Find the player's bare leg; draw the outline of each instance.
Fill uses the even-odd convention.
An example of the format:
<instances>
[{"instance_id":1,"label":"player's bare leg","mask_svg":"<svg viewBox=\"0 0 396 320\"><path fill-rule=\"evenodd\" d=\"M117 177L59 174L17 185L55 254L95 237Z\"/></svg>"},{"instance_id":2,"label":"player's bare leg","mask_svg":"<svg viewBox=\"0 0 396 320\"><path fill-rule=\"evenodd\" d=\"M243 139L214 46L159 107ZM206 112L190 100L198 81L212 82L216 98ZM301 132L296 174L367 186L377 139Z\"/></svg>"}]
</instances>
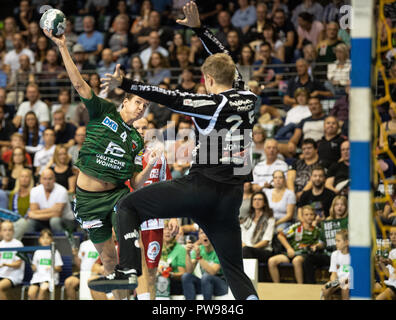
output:
<instances>
[{"instance_id":1,"label":"player's bare leg","mask_svg":"<svg viewBox=\"0 0 396 320\"><path fill-rule=\"evenodd\" d=\"M138 296L145 297L145 294L149 295L149 299L151 300L155 300L156 294L155 283L156 279L156 275L157 269L149 268L147 266L142 238L140 236L139 243L141 250L142 270L142 274L138 279L138 287L136 288L136 292ZM144 297L142 300L145 299Z\"/></svg>"}]
</instances>

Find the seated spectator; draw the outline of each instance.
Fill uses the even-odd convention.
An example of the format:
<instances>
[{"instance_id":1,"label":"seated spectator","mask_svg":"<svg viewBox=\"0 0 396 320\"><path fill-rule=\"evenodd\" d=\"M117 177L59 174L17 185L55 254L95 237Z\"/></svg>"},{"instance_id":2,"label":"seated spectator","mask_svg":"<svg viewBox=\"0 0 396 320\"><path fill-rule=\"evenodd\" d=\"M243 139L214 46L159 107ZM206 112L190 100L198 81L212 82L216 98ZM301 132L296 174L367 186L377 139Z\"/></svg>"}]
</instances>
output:
<instances>
[{"instance_id":1,"label":"seated spectator","mask_svg":"<svg viewBox=\"0 0 396 320\"><path fill-rule=\"evenodd\" d=\"M25 155L26 153L24 149L20 147L16 147L13 151L12 157L10 161L6 170L6 175L7 179L2 179L2 189L10 191L14 189L17 180L23 169L30 169L30 166L28 164L27 159Z\"/></svg>"},{"instance_id":2,"label":"seated spectator","mask_svg":"<svg viewBox=\"0 0 396 320\"><path fill-rule=\"evenodd\" d=\"M288 165L285 161L278 159L279 152L278 149L278 142L274 139L266 139L264 145L264 149L265 159L260 162L256 164L253 170L253 180L252 184L253 190L257 191L263 188L268 188L273 187L272 183L273 177L273 173L278 170L286 173L288 169Z\"/></svg>"},{"instance_id":3,"label":"seated spectator","mask_svg":"<svg viewBox=\"0 0 396 320\"><path fill-rule=\"evenodd\" d=\"M125 13L116 17L114 23L114 32L107 35L107 36L104 42L105 48L109 48L112 52L113 58L115 62L126 66L129 56L133 53L137 51L138 47L136 40L132 34L128 32L129 28L129 18Z\"/></svg>"},{"instance_id":4,"label":"seated spectator","mask_svg":"<svg viewBox=\"0 0 396 320\"><path fill-rule=\"evenodd\" d=\"M24 275L24 271L25 265L24 261L18 256L18 251L6 251L2 252L2 256L0 259L0 300L10 300L10 289L22 283ZM0 242L0 248L14 248L23 247L22 242L14 237L14 228L12 222L8 221L3 221L0 225L0 238L2 239Z\"/></svg>"},{"instance_id":5,"label":"seated spectator","mask_svg":"<svg viewBox=\"0 0 396 320\"><path fill-rule=\"evenodd\" d=\"M49 296L49 292L51 279L51 268L49 264L51 260L51 250L40 249L35 251L32 260L31 269L32 267L33 274L28 291L28 296L29 300L48 300ZM57 248L55 251L54 272L54 283L55 285L59 284L59 274L62 270L63 262L60 254ZM52 233L49 229L43 229L40 233L38 241L41 246L50 246L53 241L54 241Z\"/></svg>"},{"instance_id":6,"label":"seated spectator","mask_svg":"<svg viewBox=\"0 0 396 320\"><path fill-rule=\"evenodd\" d=\"M0 88L0 107L3 107L4 113L4 118L7 119L12 120L16 112L14 104L15 99L12 99L12 97L8 96L7 92L5 88Z\"/></svg>"},{"instance_id":7,"label":"seated spectator","mask_svg":"<svg viewBox=\"0 0 396 320\"><path fill-rule=\"evenodd\" d=\"M338 34L339 26L337 22L330 22L326 24L325 31L325 35L323 40L319 42L317 46L318 50L317 62L322 63L329 63L333 62L337 59L334 48L339 44L343 44L343 42L338 39Z\"/></svg>"},{"instance_id":8,"label":"seated spectator","mask_svg":"<svg viewBox=\"0 0 396 320\"><path fill-rule=\"evenodd\" d=\"M349 292L351 280L350 269L351 271L351 259L349 251L348 230L339 230L336 235L336 246L337 250L331 253L330 266L329 270L330 274L330 281L323 287L322 291L324 300L333 300L335 295L341 295L341 300L349 300ZM333 285L328 286L331 282ZM335 283L333 282L338 281Z\"/></svg>"},{"instance_id":9,"label":"seated spectator","mask_svg":"<svg viewBox=\"0 0 396 320\"><path fill-rule=\"evenodd\" d=\"M78 125L77 111L78 105L75 103L71 103L70 89L61 89L59 90L58 99L58 103L54 103L51 110L52 118L53 120L54 114L55 112L59 110L63 112L65 115L65 119L66 121L75 125ZM52 124L53 126L53 121Z\"/></svg>"},{"instance_id":10,"label":"seated spectator","mask_svg":"<svg viewBox=\"0 0 396 320\"><path fill-rule=\"evenodd\" d=\"M22 0L19 2L19 6L15 9L14 13L15 19L20 31L25 32L27 31L29 27L29 23L33 21L39 21L40 17L37 10L34 7L28 0Z\"/></svg>"},{"instance_id":11,"label":"seated spectator","mask_svg":"<svg viewBox=\"0 0 396 320\"><path fill-rule=\"evenodd\" d=\"M280 61L281 61L281 65L285 60L285 49L282 41L278 39L278 34L276 33L274 25L271 23L267 23L263 28L262 39L254 42L252 43L251 41L250 45L257 47L257 43L264 42L268 42L271 46L272 49L271 54L272 55Z\"/></svg>"},{"instance_id":12,"label":"seated spectator","mask_svg":"<svg viewBox=\"0 0 396 320\"><path fill-rule=\"evenodd\" d=\"M236 27L240 28L245 35L251 26L255 23L257 18L256 15L256 10L255 6L249 4L248 0L238 0L239 9L236 10L232 17L231 21L233 26Z\"/></svg>"},{"instance_id":13,"label":"seated spectator","mask_svg":"<svg viewBox=\"0 0 396 320\"><path fill-rule=\"evenodd\" d=\"M321 70L322 73L323 71L323 67L318 66L316 59L317 59L317 51L315 47L310 43L304 45L302 50L303 52L303 58L308 64L308 73L310 77L313 77L315 72L317 74L316 79L321 80L326 78L318 72L316 71Z\"/></svg>"},{"instance_id":14,"label":"seated spectator","mask_svg":"<svg viewBox=\"0 0 396 320\"><path fill-rule=\"evenodd\" d=\"M265 129L259 124L255 124L253 127L252 134L252 157L253 159L252 163L253 167L259 162L264 160L265 156L264 146L265 144L266 138L267 138Z\"/></svg>"},{"instance_id":15,"label":"seated spectator","mask_svg":"<svg viewBox=\"0 0 396 320\"><path fill-rule=\"evenodd\" d=\"M126 74L127 78L130 78L134 80L135 81L144 82L144 80L142 80L146 78L146 72L144 69L144 67L139 55L133 55L131 59L131 71Z\"/></svg>"},{"instance_id":16,"label":"seated spectator","mask_svg":"<svg viewBox=\"0 0 396 320\"><path fill-rule=\"evenodd\" d=\"M203 46L201 41L197 35L192 35L190 39L190 51L189 62L193 64L195 66L201 66L205 60L207 56L207 54ZM222 43L226 44L226 40Z\"/></svg>"},{"instance_id":17,"label":"seated spectator","mask_svg":"<svg viewBox=\"0 0 396 320\"><path fill-rule=\"evenodd\" d=\"M88 61L85 49L84 48L80 43L78 43L73 46L72 52L73 54L73 59L77 68L83 77L85 81L88 81L89 77L89 73L94 72L92 71L96 70L96 65L95 65Z\"/></svg>"},{"instance_id":18,"label":"seated spectator","mask_svg":"<svg viewBox=\"0 0 396 320\"><path fill-rule=\"evenodd\" d=\"M272 209L275 220L275 226L276 232L286 229L291 225L294 216L294 212L296 205L296 197L294 193L290 190L286 188L286 182L285 173L280 170L276 170L273 174L273 188L265 188L264 191L267 197L269 204L270 208Z\"/></svg>"},{"instance_id":19,"label":"seated spectator","mask_svg":"<svg viewBox=\"0 0 396 320\"><path fill-rule=\"evenodd\" d=\"M113 73L116 66L116 64L114 61L113 53L111 49L110 48L106 48L102 51L101 55L102 59L99 62L96 71L99 74L100 78L104 78L106 73L110 73L111 74Z\"/></svg>"},{"instance_id":20,"label":"seated spectator","mask_svg":"<svg viewBox=\"0 0 396 320\"><path fill-rule=\"evenodd\" d=\"M151 31L149 35L149 41L148 39L149 47L140 52L140 57L146 70L148 68L148 64L151 57L154 52L159 52L162 56L167 57L169 56L168 52L164 47L160 46L160 37L158 32L156 31Z\"/></svg>"},{"instance_id":21,"label":"seated spectator","mask_svg":"<svg viewBox=\"0 0 396 320\"><path fill-rule=\"evenodd\" d=\"M306 12L311 14L313 19L318 21L322 21L323 15L323 10L324 10L321 4L314 0L304 0L303 2L296 7L293 11L291 19L296 29L297 29L298 25L298 21L300 16L300 13Z\"/></svg>"},{"instance_id":22,"label":"seated spectator","mask_svg":"<svg viewBox=\"0 0 396 320\"><path fill-rule=\"evenodd\" d=\"M297 38L294 26L287 17L285 11L281 8L279 8L274 11L272 19L275 27L275 31L278 35L278 39L282 41L285 49L285 63L291 63L294 56L294 49L295 43Z\"/></svg>"},{"instance_id":23,"label":"seated spectator","mask_svg":"<svg viewBox=\"0 0 396 320\"><path fill-rule=\"evenodd\" d=\"M178 68L176 69L171 71L171 75L173 79L172 80L172 84L180 84L180 76L182 72L180 69L192 68L192 65L189 60L190 52L190 48L186 46L181 46L177 48L176 59L171 66L173 68Z\"/></svg>"},{"instance_id":24,"label":"seated spectator","mask_svg":"<svg viewBox=\"0 0 396 320\"><path fill-rule=\"evenodd\" d=\"M262 3L257 3L256 8L256 16L257 18L254 24L250 26L248 30L245 35L247 39L245 42L250 42L261 39L263 34L263 30L264 26L270 22L270 21L267 16L268 12L268 9L266 4L261 2Z\"/></svg>"},{"instance_id":25,"label":"seated spectator","mask_svg":"<svg viewBox=\"0 0 396 320\"><path fill-rule=\"evenodd\" d=\"M170 65L172 66L177 65L177 52L178 48L184 47L187 46L185 40L184 35L180 32L176 32L170 45L168 45L169 59Z\"/></svg>"},{"instance_id":26,"label":"seated spectator","mask_svg":"<svg viewBox=\"0 0 396 320\"><path fill-rule=\"evenodd\" d=\"M270 275L273 282L278 283L280 282L280 276L278 266L281 263L292 263L293 265L296 282L302 284L304 279L303 276L303 266L304 256L309 250L316 251L319 244L320 229L312 225L315 219L315 213L312 207L308 206L304 206L302 214L302 221L292 225L288 229L280 231L277 236L283 247L286 249L286 253L279 254L272 257L268 260L268 266Z\"/></svg>"},{"instance_id":27,"label":"seated spectator","mask_svg":"<svg viewBox=\"0 0 396 320\"><path fill-rule=\"evenodd\" d=\"M193 243L190 241L186 243L185 268L185 272L181 277L184 297L188 300L196 300L196 294L202 293L204 300L212 300L214 296L219 296L227 294L228 290L228 286L217 255L210 241L202 229L199 229L198 235L199 237L197 242ZM198 263L200 267L202 276L199 278L193 274L193 273Z\"/></svg>"},{"instance_id":28,"label":"seated spectator","mask_svg":"<svg viewBox=\"0 0 396 320\"><path fill-rule=\"evenodd\" d=\"M28 220L26 214L29 208L30 204L30 192L34 185L33 174L31 169L23 169L20 173L16 181L14 189L10 192L9 196L9 200L8 209L12 211L16 212L22 217L15 222L14 221L15 239L22 240L23 236L28 225Z\"/></svg>"},{"instance_id":29,"label":"seated spectator","mask_svg":"<svg viewBox=\"0 0 396 320\"><path fill-rule=\"evenodd\" d=\"M13 123L16 128L19 128L24 122L24 117L28 111L34 111L37 117L40 124L46 127L50 126L49 125L50 117L49 110L47 104L40 100L40 92L38 86L35 84L29 84L26 89L26 95L27 101L26 101L19 105L17 113L13 120Z\"/></svg>"},{"instance_id":30,"label":"seated spectator","mask_svg":"<svg viewBox=\"0 0 396 320\"><path fill-rule=\"evenodd\" d=\"M243 197L242 204L241 203L239 218L240 220L247 217L250 207L251 199L253 192L252 186L250 182L245 182L244 185Z\"/></svg>"},{"instance_id":31,"label":"seated spectator","mask_svg":"<svg viewBox=\"0 0 396 320\"><path fill-rule=\"evenodd\" d=\"M13 38L14 34L18 32L18 27L16 23L15 19L13 16L9 16L4 19L4 27L2 31L2 35L3 35L5 39L6 51L8 52L14 49L13 44Z\"/></svg>"},{"instance_id":32,"label":"seated spectator","mask_svg":"<svg viewBox=\"0 0 396 320\"><path fill-rule=\"evenodd\" d=\"M350 85L346 85L348 86L345 86L345 92L346 94L340 97L336 100L334 105L332 109L330 110L329 114L336 117L338 119L340 127L344 127L342 126L347 123L349 118L349 97ZM343 132L344 136L348 136L348 132Z\"/></svg>"},{"instance_id":33,"label":"seated spectator","mask_svg":"<svg viewBox=\"0 0 396 320\"><path fill-rule=\"evenodd\" d=\"M242 48L241 42L242 42L236 30L230 30L227 34L226 41L226 45L228 49L228 51L234 62L237 63L239 59L241 51L241 46Z\"/></svg>"},{"instance_id":34,"label":"seated spectator","mask_svg":"<svg viewBox=\"0 0 396 320\"><path fill-rule=\"evenodd\" d=\"M171 73L168 68L169 68L169 64L167 58L163 56L160 52L153 52L148 62L147 82L153 85L157 85L161 83L162 82L169 84L170 83Z\"/></svg>"},{"instance_id":35,"label":"seated spectator","mask_svg":"<svg viewBox=\"0 0 396 320\"><path fill-rule=\"evenodd\" d=\"M2 158L1 158L4 163L8 164L12 157L13 150L18 147L20 147L24 148L25 146L24 139L21 133L16 132L11 135L11 148L2 152ZM25 155L28 161L28 165L32 165L32 158L26 151Z\"/></svg>"},{"instance_id":36,"label":"seated spectator","mask_svg":"<svg viewBox=\"0 0 396 320\"><path fill-rule=\"evenodd\" d=\"M312 139L307 139L302 142L302 159L297 159L289 168L287 175L287 188L295 192L297 200L299 200L304 190L305 191L311 189L312 185L310 181L313 167L318 164L321 164L320 161L317 150L317 143Z\"/></svg>"},{"instance_id":37,"label":"seated spectator","mask_svg":"<svg viewBox=\"0 0 396 320\"><path fill-rule=\"evenodd\" d=\"M6 147L6 148L10 147L11 143L10 142L11 136L16 130L15 126L14 125L10 119L6 119L5 116L5 107L0 105L0 148Z\"/></svg>"},{"instance_id":38,"label":"seated spectator","mask_svg":"<svg viewBox=\"0 0 396 320\"><path fill-rule=\"evenodd\" d=\"M332 164L338 162L341 156L340 146L347 138L339 133L339 125L337 119L333 116L326 116L324 123L324 134L321 140L318 141L318 151L319 157L325 169L329 169Z\"/></svg>"},{"instance_id":39,"label":"seated spectator","mask_svg":"<svg viewBox=\"0 0 396 320\"><path fill-rule=\"evenodd\" d=\"M44 169L40 177L40 184L32 189L30 193L30 205L28 213L28 226L26 232L38 232L45 228L49 228L54 232L64 232L65 229L70 230L74 230L76 226L67 191L64 187L55 182L55 173L50 169Z\"/></svg>"},{"instance_id":40,"label":"seated spectator","mask_svg":"<svg viewBox=\"0 0 396 320\"><path fill-rule=\"evenodd\" d=\"M202 23L211 27L215 27L216 26L216 22L217 14L222 10L225 8L225 2L219 1L203 1L197 3L198 9L200 13Z\"/></svg>"},{"instance_id":41,"label":"seated spectator","mask_svg":"<svg viewBox=\"0 0 396 320\"><path fill-rule=\"evenodd\" d=\"M134 35L135 37L142 29L143 28L147 28L149 24L149 17L150 13L153 9L153 6L150 0L143 0L140 6L139 10L140 10L137 15L136 18L133 22L130 29L130 33Z\"/></svg>"},{"instance_id":42,"label":"seated spectator","mask_svg":"<svg viewBox=\"0 0 396 320\"><path fill-rule=\"evenodd\" d=\"M34 111L28 111L25 116L24 124L22 128L21 126L18 131L23 137L24 142L26 151L30 154L34 155L37 151L43 148L44 144L43 137L43 133L46 128L39 124L38 120Z\"/></svg>"},{"instance_id":43,"label":"seated spectator","mask_svg":"<svg viewBox=\"0 0 396 320\"><path fill-rule=\"evenodd\" d=\"M74 145L74 137L76 129L75 125L69 122L66 122L65 115L63 111L62 110L58 110L53 113L53 126L55 133L56 137L55 144L64 144L67 149L73 145Z\"/></svg>"},{"instance_id":44,"label":"seated spectator","mask_svg":"<svg viewBox=\"0 0 396 320\"><path fill-rule=\"evenodd\" d=\"M66 44L69 51L69 52L73 52L72 51L73 46L77 43L78 39L78 37L77 35L74 31L74 26L72 21L70 20L72 19L67 19L66 22L65 34L66 40Z\"/></svg>"},{"instance_id":45,"label":"seated spectator","mask_svg":"<svg viewBox=\"0 0 396 320\"><path fill-rule=\"evenodd\" d=\"M271 209L266 195L261 191L254 192L251 198L250 207L247 216L241 220L242 250L244 259L257 259L265 264L272 255L272 240L275 228L275 220L272 209Z\"/></svg>"},{"instance_id":46,"label":"seated spectator","mask_svg":"<svg viewBox=\"0 0 396 320\"><path fill-rule=\"evenodd\" d=\"M104 38L101 32L95 30L95 18L91 16L85 16L83 20L83 26L84 32L80 34L78 38L77 43L82 45L84 50L87 54L91 63L95 62L103 49L104 45Z\"/></svg>"},{"instance_id":47,"label":"seated spectator","mask_svg":"<svg viewBox=\"0 0 396 320\"><path fill-rule=\"evenodd\" d=\"M218 29L215 33L216 38L219 39L220 42L225 45L227 42L227 36L228 32L232 30L236 30L241 39L242 37L242 32L240 28L234 26L231 22L231 17L230 12L225 10L221 10L217 15Z\"/></svg>"},{"instance_id":48,"label":"seated spectator","mask_svg":"<svg viewBox=\"0 0 396 320\"><path fill-rule=\"evenodd\" d=\"M275 139L278 140L289 140L292 136L297 125L304 119L312 116L311 112L308 105L309 95L308 91L304 88L299 88L295 90L294 95L296 102L286 114L286 118L283 126L279 128L280 129L276 132Z\"/></svg>"},{"instance_id":49,"label":"seated spectator","mask_svg":"<svg viewBox=\"0 0 396 320\"><path fill-rule=\"evenodd\" d=\"M44 130L43 134L43 138L44 144L43 148L36 152L34 157L34 161L33 165L35 169L35 176L37 176L41 175L41 174L52 157L56 147L55 142L55 133L54 129L50 128L48 128Z\"/></svg>"},{"instance_id":50,"label":"seated spectator","mask_svg":"<svg viewBox=\"0 0 396 320\"><path fill-rule=\"evenodd\" d=\"M335 96L345 95L346 93L345 87L350 84L351 61L349 58L349 50L347 46L343 43L339 43L335 48L336 61L327 65L327 78L330 85L330 89Z\"/></svg>"},{"instance_id":51,"label":"seated spectator","mask_svg":"<svg viewBox=\"0 0 396 320\"><path fill-rule=\"evenodd\" d=\"M70 277L66 278L64 283L65 287L66 295L68 300L78 300L77 297L78 290L80 283L80 272L90 272L94 264L98 258L99 254L91 240L85 240L80 244L79 249L75 248L72 249L73 259L74 266L80 271L73 273Z\"/></svg>"},{"instance_id":52,"label":"seated spectator","mask_svg":"<svg viewBox=\"0 0 396 320\"><path fill-rule=\"evenodd\" d=\"M252 77L252 66L254 62L255 58L255 52L251 47L250 45L243 45L242 47L240 56L238 61L236 65L243 78L245 82L249 82Z\"/></svg>"},{"instance_id":53,"label":"seated spectator","mask_svg":"<svg viewBox=\"0 0 396 320\"><path fill-rule=\"evenodd\" d=\"M348 230L348 208L347 206L348 202L346 196L335 196L333 200L329 211L329 215L320 225L320 242L318 248L321 251L309 252L305 257L303 266L304 272L304 283L311 284L316 283L315 278L315 269L321 267L330 267L330 256L336 249L336 233L341 230Z\"/></svg>"},{"instance_id":54,"label":"seated spectator","mask_svg":"<svg viewBox=\"0 0 396 320\"><path fill-rule=\"evenodd\" d=\"M34 54L31 50L26 47L25 41L21 33L15 33L12 38L13 48L5 55L3 64L4 71L9 74L16 71L20 68L20 64L19 59L20 55L24 54L28 56L30 60L30 64L34 64L35 60Z\"/></svg>"},{"instance_id":55,"label":"seated spectator","mask_svg":"<svg viewBox=\"0 0 396 320\"><path fill-rule=\"evenodd\" d=\"M307 89L311 97L320 99L326 97L331 97L332 93L325 88L320 82L308 74L308 70L309 64L303 59L298 59L295 64L296 65L297 75L295 78L291 78L288 82L287 91L284 97L283 102L286 106L291 106L297 103L294 97L293 99L295 90L301 87L303 87Z\"/></svg>"},{"instance_id":56,"label":"seated spectator","mask_svg":"<svg viewBox=\"0 0 396 320\"><path fill-rule=\"evenodd\" d=\"M74 138L75 144L68 149L68 154L70 155L72 162L73 166L75 164L78 158L79 152L85 140L86 136L86 128L85 126L81 126L76 129Z\"/></svg>"},{"instance_id":57,"label":"seated spectator","mask_svg":"<svg viewBox=\"0 0 396 320\"><path fill-rule=\"evenodd\" d=\"M310 180L311 182L312 188L303 192L297 204L298 210L298 219L302 222L302 208L307 205L312 206L315 212L316 216L314 223L315 226L319 226L321 222L329 216L329 212L335 193L329 189L325 188L325 183L326 179L325 170L322 166L316 165L318 166L313 167Z\"/></svg>"},{"instance_id":58,"label":"seated spectator","mask_svg":"<svg viewBox=\"0 0 396 320\"><path fill-rule=\"evenodd\" d=\"M336 194L347 195L349 190L349 183L350 179L349 176L350 154L350 145L349 141L345 140L346 141L342 142L340 147L341 153L341 157L338 162L332 164L329 168L327 174L326 187L336 193Z\"/></svg>"},{"instance_id":59,"label":"seated spectator","mask_svg":"<svg viewBox=\"0 0 396 320\"><path fill-rule=\"evenodd\" d=\"M176 241L175 236L172 235L168 225L168 221L165 220L163 232L163 246L157 274L156 297L169 298L170 295L179 295L183 294L183 290L181 278L186 271L186 249Z\"/></svg>"},{"instance_id":60,"label":"seated spectator","mask_svg":"<svg viewBox=\"0 0 396 320\"><path fill-rule=\"evenodd\" d=\"M193 80L194 73L192 68L184 68L180 76L180 80L181 80L179 84L175 89L180 91L192 93L196 93L195 92L196 83Z\"/></svg>"},{"instance_id":61,"label":"seated spectator","mask_svg":"<svg viewBox=\"0 0 396 320\"><path fill-rule=\"evenodd\" d=\"M301 12L298 16L298 27L296 26L298 37L298 41L297 43L295 56L297 57L302 56L300 50L302 50L303 46L308 43L312 43L316 47L320 41L324 38L324 27L322 23L318 20L314 20L314 16L307 12Z\"/></svg>"},{"instance_id":62,"label":"seated spectator","mask_svg":"<svg viewBox=\"0 0 396 320\"><path fill-rule=\"evenodd\" d=\"M37 44L37 48L35 52L34 53L35 61L34 65L37 72L40 71L45 60L47 52L51 47L49 40L45 35L41 35L38 39Z\"/></svg>"}]
</instances>

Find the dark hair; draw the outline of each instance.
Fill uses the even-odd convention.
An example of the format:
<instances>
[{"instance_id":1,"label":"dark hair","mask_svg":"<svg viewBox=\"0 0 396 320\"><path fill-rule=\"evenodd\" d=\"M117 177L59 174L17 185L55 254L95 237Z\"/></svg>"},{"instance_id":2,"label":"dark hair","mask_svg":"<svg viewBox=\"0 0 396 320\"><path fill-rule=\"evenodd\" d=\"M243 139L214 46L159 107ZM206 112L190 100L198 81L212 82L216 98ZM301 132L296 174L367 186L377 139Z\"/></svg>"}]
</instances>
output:
<instances>
[{"instance_id":1,"label":"dark hair","mask_svg":"<svg viewBox=\"0 0 396 320\"><path fill-rule=\"evenodd\" d=\"M246 44L242 46L241 53L239 57L239 63L241 64L243 62L242 57L242 52L244 48L248 48L250 50L251 56L248 62L249 62L249 65L253 65L253 64L255 57L255 51L249 46L251 45Z\"/></svg>"},{"instance_id":2,"label":"dark hair","mask_svg":"<svg viewBox=\"0 0 396 320\"><path fill-rule=\"evenodd\" d=\"M264 212L266 213L268 217L272 217L273 216L273 212L269 205L269 203L268 199L266 195L263 191L257 191L253 193L250 199L250 204L248 212L248 215L252 217L254 216L253 202L253 198L257 195L262 195L264 199L265 204L263 208Z\"/></svg>"},{"instance_id":3,"label":"dark hair","mask_svg":"<svg viewBox=\"0 0 396 320\"><path fill-rule=\"evenodd\" d=\"M304 139L302 143L302 145L310 144L313 145L314 149L317 149L318 148L317 143L316 141L311 138L306 138L308 139Z\"/></svg>"},{"instance_id":4,"label":"dark hair","mask_svg":"<svg viewBox=\"0 0 396 320\"><path fill-rule=\"evenodd\" d=\"M272 52L272 46L269 42L265 41L260 44L260 48L266 46L268 46Z\"/></svg>"},{"instance_id":5,"label":"dark hair","mask_svg":"<svg viewBox=\"0 0 396 320\"><path fill-rule=\"evenodd\" d=\"M267 22L263 27L263 31L266 30L272 29L273 32L272 37L272 41L275 43L278 38L278 35L274 26L272 23Z\"/></svg>"},{"instance_id":6,"label":"dark hair","mask_svg":"<svg viewBox=\"0 0 396 320\"><path fill-rule=\"evenodd\" d=\"M312 168L312 172L315 171L322 171L324 174L325 176L326 174L325 168L321 165L319 164L315 164Z\"/></svg>"},{"instance_id":7,"label":"dark hair","mask_svg":"<svg viewBox=\"0 0 396 320\"><path fill-rule=\"evenodd\" d=\"M35 125L34 125L33 129L32 146L37 146L39 141L39 122L37 117L34 111L28 111L25 116L24 119L24 125L22 133L23 139L26 145L27 145L29 138L29 129L27 125L27 116L32 115L33 115L36 121Z\"/></svg>"},{"instance_id":8,"label":"dark hair","mask_svg":"<svg viewBox=\"0 0 396 320\"><path fill-rule=\"evenodd\" d=\"M312 13L306 12L302 12L297 16L310 23L312 23L314 20L314 15L310 14Z\"/></svg>"}]
</instances>

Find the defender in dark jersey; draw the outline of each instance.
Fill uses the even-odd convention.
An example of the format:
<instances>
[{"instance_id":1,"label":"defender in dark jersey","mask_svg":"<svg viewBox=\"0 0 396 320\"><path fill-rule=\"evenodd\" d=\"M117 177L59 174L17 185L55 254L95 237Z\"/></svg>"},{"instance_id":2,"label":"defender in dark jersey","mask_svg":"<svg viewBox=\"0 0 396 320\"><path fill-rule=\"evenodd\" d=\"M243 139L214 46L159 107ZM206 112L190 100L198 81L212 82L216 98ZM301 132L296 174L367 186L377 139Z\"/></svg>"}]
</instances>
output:
<instances>
[{"instance_id":1,"label":"defender in dark jersey","mask_svg":"<svg viewBox=\"0 0 396 320\"><path fill-rule=\"evenodd\" d=\"M134 273L141 274L140 249L135 246L141 222L150 218L181 217L190 217L199 224L211 241L218 256L228 283L236 299L258 299L256 291L243 269L241 234L238 216L243 194L243 182L253 180L247 151L251 141L251 133L256 96L243 88L243 83L234 63L223 46L208 29L201 28L198 11L195 2L190 2L183 8L186 18L176 22L192 27L203 43L210 56L205 60L202 69L208 94L192 94L175 90L167 90L154 86L144 84L120 77L118 65L115 74L104 80L104 86L111 88L118 86L145 99L163 104L175 112L191 116L195 125L198 141L194 154L193 164L188 175L175 180L153 184L128 195L121 199L117 207L117 221L120 234L120 262L112 274L92 281L88 284L91 289L105 291L129 284L132 290L136 285L128 274Z\"/></svg>"}]
</instances>

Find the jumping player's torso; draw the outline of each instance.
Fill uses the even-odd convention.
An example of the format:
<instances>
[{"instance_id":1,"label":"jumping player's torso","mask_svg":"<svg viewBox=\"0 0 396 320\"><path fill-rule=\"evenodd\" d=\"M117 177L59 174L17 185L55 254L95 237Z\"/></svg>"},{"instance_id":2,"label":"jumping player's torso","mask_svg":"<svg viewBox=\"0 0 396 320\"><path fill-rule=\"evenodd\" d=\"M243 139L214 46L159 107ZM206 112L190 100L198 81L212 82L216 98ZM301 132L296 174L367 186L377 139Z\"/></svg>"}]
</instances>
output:
<instances>
[{"instance_id":1,"label":"jumping player's torso","mask_svg":"<svg viewBox=\"0 0 396 320\"><path fill-rule=\"evenodd\" d=\"M80 151L76 166L80 169L82 173L96 180L115 185L122 185L127 180L131 178L134 172L140 172L142 168L143 140L135 129L124 122L117 110L115 105L105 100L98 97L92 93L93 97L89 100L81 98L88 110L90 118L87 128L87 132L85 141ZM78 180L77 184L82 188Z\"/></svg>"}]
</instances>

